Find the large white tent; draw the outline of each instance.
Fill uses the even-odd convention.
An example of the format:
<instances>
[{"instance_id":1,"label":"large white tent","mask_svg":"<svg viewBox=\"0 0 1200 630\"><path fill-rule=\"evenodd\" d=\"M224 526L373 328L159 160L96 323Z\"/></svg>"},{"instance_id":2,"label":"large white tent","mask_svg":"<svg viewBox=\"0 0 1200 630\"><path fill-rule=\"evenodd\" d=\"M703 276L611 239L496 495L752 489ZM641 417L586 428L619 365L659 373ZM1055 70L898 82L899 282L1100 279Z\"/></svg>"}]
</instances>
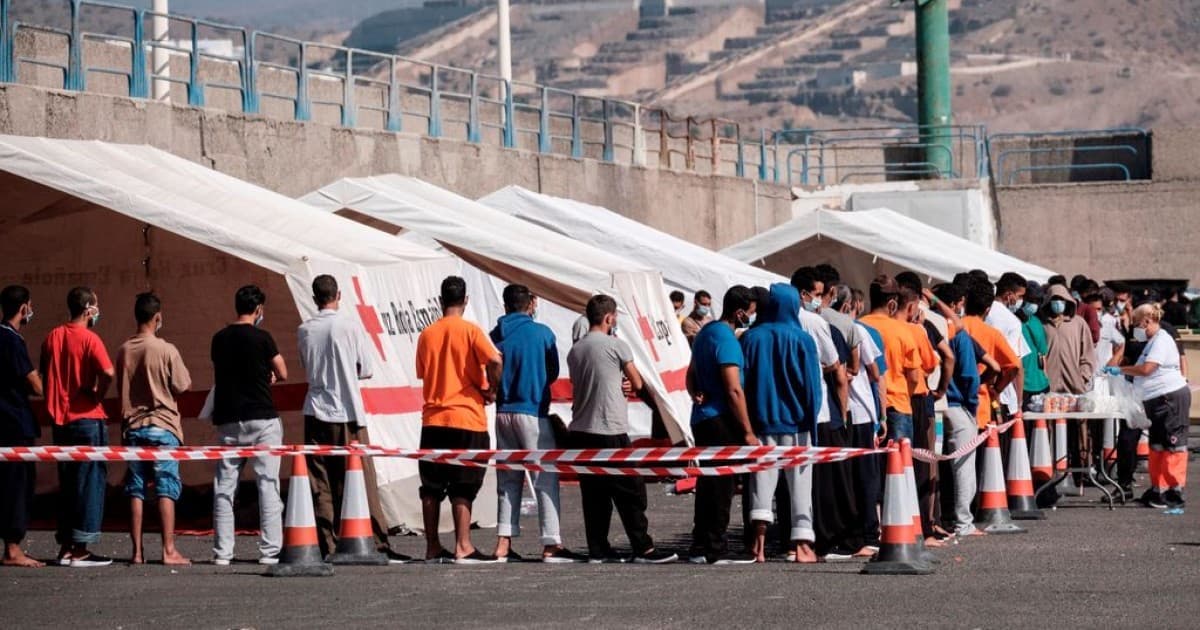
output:
<instances>
[{"instance_id":1,"label":"large white tent","mask_svg":"<svg viewBox=\"0 0 1200 630\"><path fill-rule=\"evenodd\" d=\"M1045 282L1054 273L1049 270L977 244L887 209L852 211L817 209L720 251L724 255L780 273L787 273L800 266L828 262L840 269L844 281L854 286L865 287L876 274L910 270L934 280L951 281L956 273L978 268L986 271L993 281L1006 272L1016 272L1031 280Z\"/></svg>"},{"instance_id":2,"label":"large white tent","mask_svg":"<svg viewBox=\"0 0 1200 630\"><path fill-rule=\"evenodd\" d=\"M756 267L655 229L605 208L573 200L541 194L518 186L509 186L480 199L481 203L540 226L660 271L668 288L681 290L689 296L702 289L709 291L713 298L714 314L719 316L723 292L732 285L767 286L774 282L788 282L785 277Z\"/></svg>"},{"instance_id":3,"label":"large white tent","mask_svg":"<svg viewBox=\"0 0 1200 630\"><path fill-rule=\"evenodd\" d=\"M29 285L41 315L25 333L32 345L61 319L59 301L73 285L89 285L99 293L101 308L110 315L96 329L112 352L133 329L127 310L137 292L153 289L164 301L165 337L178 346L193 375L195 393L181 401L187 444L215 443L209 423L193 420L212 381L208 350L211 335L232 318L232 296L238 286L258 283L268 294L266 327L275 337L295 384L277 384L272 392L285 420L285 442L300 442L299 405L304 396L303 372L296 360L295 327L315 310L309 285L316 269L335 271L344 290L344 315L362 323L375 342L379 357L376 376L361 387L374 442L415 449L420 425L419 383L412 372L412 328L395 325L388 316L422 309L387 308L377 297L378 285L403 282L400 304L428 304L443 276L460 272L463 263L449 255L393 238L349 220L320 212L307 205L150 147L0 135L0 231L4 232L7 261L0 280ZM383 504L392 524L420 525L414 464L408 460L377 459ZM195 464L184 467L185 480L196 486L211 478L211 468ZM481 505L480 525L494 523L494 512ZM418 317L432 317L427 307Z\"/></svg>"},{"instance_id":4,"label":"large white tent","mask_svg":"<svg viewBox=\"0 0 1200 630\"><path fill-rule=\"evenodd\" d=\"M683 385L690 354L676 321L659 271L526 222L427 183L399 175L341 179L303 198L305 202L328 211L366 218L369 225L388 224L391 232L432 239L477 269L495 292L507 282L523 283L544 300L538 316L555 330L563 356L569 348L572 326L589 298L600 291L615 296L620 307L618 335L629 343L670 438L675 442L690 441L690 400ZM650 434L649 415L631 415L636 435ZM567 412L560 403L556 410ZM640 404L630 410L641 410Z\"/></svg>"}]
</instances>

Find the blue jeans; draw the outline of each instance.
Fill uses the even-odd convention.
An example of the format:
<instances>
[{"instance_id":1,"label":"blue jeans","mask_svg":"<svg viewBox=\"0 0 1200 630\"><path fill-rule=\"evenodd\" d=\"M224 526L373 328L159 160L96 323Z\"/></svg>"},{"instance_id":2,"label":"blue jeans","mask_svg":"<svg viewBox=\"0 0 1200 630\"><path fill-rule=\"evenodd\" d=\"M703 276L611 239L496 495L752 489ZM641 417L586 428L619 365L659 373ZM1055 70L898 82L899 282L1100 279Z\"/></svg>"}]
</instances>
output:
<instances>
[{"instance_id":1,"label":"blue jeans","mask_svg":"<svg viewBox=\"0 0 1200 630\"><path fill-rule=\"evenodd\" d=\"M106 493L107 465L102 461L62 462L58 463L59 485L58 525L55 540L61 545L94 543L99 541ZM53 437L55 445L108 446L107 428L103 419L82 419L60 426L54 426Z\"/></svg>"},{"instance_id":2,"label":"blue jeans","mask_svg":"<svg viewBox=\"0 0 1200 630\"><path fill-rule=\"evenodd\" d=\"M898 440L902 438L913 439L913 419L911 414L903 414L894 409L889 408L886 413L888 427L887 428L887 438L890 440Z\"/></svg>"},{"instance_id":3,"label":"blue jeans","mask_svg":"<svg viewBox=\"0 0 1200 630\"><path fill-rule=\"evenodd\" d=\"M129 461L127 468L124 489L126 495L130 497L145 500L145 488L147 478L152 474L157 498L178 501L182 488L178 461L170 460L155 460L153 461ZM178 438L171 432L155 426L146 426L129 430L125 433L124 442L126 446L147 447L177 447L181 444Z\"/></svg>"}]
</instances>

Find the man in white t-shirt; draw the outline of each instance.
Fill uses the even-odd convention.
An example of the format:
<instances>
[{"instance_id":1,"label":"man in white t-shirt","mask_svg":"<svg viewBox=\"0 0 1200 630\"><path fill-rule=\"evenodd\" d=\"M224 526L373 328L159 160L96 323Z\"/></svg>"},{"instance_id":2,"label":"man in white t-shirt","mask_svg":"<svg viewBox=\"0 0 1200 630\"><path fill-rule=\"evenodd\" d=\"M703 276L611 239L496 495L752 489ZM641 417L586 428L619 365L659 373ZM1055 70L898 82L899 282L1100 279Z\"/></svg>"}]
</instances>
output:
<instances>
[{"instance_id":1,"label":"man in white t-shirt","mask_svg":"<svg viewBox=\"0 0 1200 630\"><path fill-rule=\"evenodd\" d=\"M1023 300L1027 285L1026 280L1018 274L1009 272L1002 275L995 285L996 298L985 319L985 323L1000 331L1020 360L1031 352L1022 332L1022 322L1015 314L1023 305ZM1023 395L1023 368L1019 368L1018 374L1011 384L1001 392L999 399L1011 418L1020 415Z\"/></svg>"},{"instance_id":2,"label":"man in white t-shirt","mask_svg":"<svg viewBox=\"0 0 1200 630\"><path fill-rule=\"evenodd\" d=\"M837 396L842 410L848 407L848 385L843 365L841 364L828 322L818 314L822 305L823 283L816 278L815 270L811 267L802 267L792 275L791 284L801 293L801 307L798 316L802 329L814 338L818 352L818 358L824 373L837 372L837 391L831 394ZM822 403L818 415L818 423L828 422L830 418L829 392L826 383L822 380Z\"/></svg>"},{"instance_id":3,"label":"man in white t-shirt","mask_svg":"<svg viewBox=\"0 0 1200 630\"><path fill-rule=\"evenodd\" d=\"M1121 358L1125 341L1124 333L1120 330L1118 318L1112 313L1115 302L1115 294L1111 289L1106 287L1084 297L1084 301L1093 307L1100 315L1100 338L1096 345L1097 364L1096 362L1097 375L1103 372L1105 367L1109 365L1114 357ZM1092 381L1094 385L1100 381Z\"/></svg>"}]
</instances>

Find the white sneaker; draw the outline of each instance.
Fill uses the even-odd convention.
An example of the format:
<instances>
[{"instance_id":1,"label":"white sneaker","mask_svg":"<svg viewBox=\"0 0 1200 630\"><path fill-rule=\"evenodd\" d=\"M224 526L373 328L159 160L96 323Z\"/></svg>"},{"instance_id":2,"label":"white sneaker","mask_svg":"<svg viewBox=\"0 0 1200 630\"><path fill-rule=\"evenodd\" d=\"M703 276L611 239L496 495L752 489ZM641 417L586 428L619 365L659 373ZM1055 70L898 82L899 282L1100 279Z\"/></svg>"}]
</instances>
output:
<instances>
[{"instance_id":1,"label":"white sneaker","mask_svg":"<svg viewBox=\"0 0 1200 630\"><path fill-rule=\"evenodd\" d=\"M258 564L263 565L275 565L279 564L279 556L263 556L258 559Z\"/></svg>"},{"instance_id":2,"label":"white sneaker","mask_svg":"<svg viewBox=\"0 0 1200 630\"><path fill-rule=\"evenodd\" d=\"M823 556L824 562L848 562L854 560L854 556L851 554L833 553L829 553Z\"/></svg>"},{"instance_id":3,"label":"white sneaker","mask_svg":"<svg viewBox=\"0 0 1200 630\"><path fill-rule=\"evenodd\" d=\"M231 559L221 558L214 558L212 563L216 566L231 566Z\"/></svg>"}]
</instances>

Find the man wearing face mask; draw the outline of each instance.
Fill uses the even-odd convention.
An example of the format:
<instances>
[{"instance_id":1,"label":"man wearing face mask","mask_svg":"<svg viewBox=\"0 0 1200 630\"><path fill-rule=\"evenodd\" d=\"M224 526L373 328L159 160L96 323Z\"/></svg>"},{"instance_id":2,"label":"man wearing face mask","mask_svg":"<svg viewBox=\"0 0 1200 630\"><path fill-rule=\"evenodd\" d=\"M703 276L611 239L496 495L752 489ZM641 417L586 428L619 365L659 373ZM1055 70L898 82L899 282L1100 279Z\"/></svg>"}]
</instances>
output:
<instances>
[{"instance_id":1,"label":"man wearing face mask","mask_svg":"<svg viewBox=\"0 0 1200 630\"><path fill-rule=\"evenodd\" d=\"M572 420L569 428L570 448L623 448L629 446L628 404L622 383L626 379L633 391L642 390L643 382L628 344L611 334L617 323L617 304L611 296L595 295L587 302L586 314L590 327L588 334L574 344L567 359L573 389ZM626 561L611 548L608 536L613 507L617 510L632 548L634 563L657 564L676 561L676 554L655 549L646 518L647 500L644 478L640 477L580 475L579 482L590 563L618 563Z\"/></svg>"},{"instance_id":2,"label":"man wearing face mask","mask_svg":"<svg viewBox=\"0 0 1200 630\"><path fill-rule=\"evenodd\" d=\"M70 320L52 330L42 345L40 370L44 378L47 408L54 423L54 444L59 445L108 446L103 398L114 377L113 365L99 336L91 330L99 322L100 314L97 295L89 288L77 287L68 292L67 301ZM104 507L107 471L105 462L63 462L58 465L60 488L59 496L60 510L56 539L60 545L58 561L62 566L81 567L106 566L113 560L90 552L86 546L99 541Z\"/></svg>"},{"instance_id":3,"label":"man wearing face mask","mask_svg":"<svg viewBox=\"0 0 1200 630\"><path fill-rule=\"evenodd\" d=\"M1081 274L1077 274L1071 280L1069 293L1076 303L1076 315L1084 320L1087 324L1094 344L1099 342L1101 325L1098 312L1082 298L1099 290L1099 285L1094 281Z\"/></svg>"},{"instance_id":4,"label":"man wearing face mask","mask_svg":"<svg viewBox=\"0 0 1200 630\"><path fill-rule=\"evenodd\" d=\"M1024 337L1021 320L1015 314L1023 308L1027 284L1026 279L1015 273L1009 272L1002 275L995 285L995 302L985 318L985 323L1000 331L1008 344L1022 363L1018 363L1018 374L1011 384L1000 392L999 400L1003 411L1010 417L1021 417L1024 381L1023 368L1023 360L1031 351Z\"/></svg>"},{"instance_id":5,"label":"man wearing face mask","mask_svg":"<svg viewBox=\"0 0 1200 630\"><path fill-rule=\"evenodd\" d=\"M1067 290L1058 284L1048 288L1047 301L1041 312L1047 338L1047 351L1045 368L1051 393L1083 394L1090 389L1092 380L1097 371L1095 349L1090 330L1086 321L1076 313L1077 303ZM1067 424L1067 441L1068 465L1072 467L1080 466L1080 424L1072 422ZM1054 488L1043 495L1052 504L1057 501L1058 495ZM1099 433L1093 430L1093 435L1099 438ZM1098 429L1099 425L1095 424L1092 429Z\"/></svg>"},{"instance_id":6,"label":"man wearing face mask","mask_svg":"<svg viewBox=\"0 0 1200 630\"><path fill-rule=\"evenodd\" d=\"M755 310L752 291L746 287L737 284L724 293L722 318L705 326L696 337L687 376L687 387L694 401L691 420L692 430L697 446L758 445L747 411L746 395L743 389L745 359L734 330L746 327ZM726 537L736 482L734 476L708 476L697 479L692 548L688 560L695 564L728 564L754 562L754 557L729 556Z\"/></svg>"},{"instance_id":7,"label":"man wearing face mask","mask_svg":"<svg viewBox=\"0 0 1200 630\"><path fill-rule=\"evenodd\" d=\"M825 377L822 381L822 404L818 414L817 422L822 423L830 422L832 410L837 409L841 415L837 420L844 423L849 400L848 380L844 366L840 360L837 346L833 338L832 327L819 313L823 303L824 284L818 277L815 267L800 267L792 276L790 284L799 291L801 302L798 318L801 328L812 337L817 346L818 355ZM830 391L829 383L835 387ZM831 395L837 400L830 400Z\"/></svg>"},{"instance_id":8,"label":"man wearing face mask","mask_svg":"<svg viewBox=\"0 0 1200 630\"><path fill-rule=\"evenodd\" d=\"M33 318L33 311L30 292L25 286L13 285L0 290L0 309L4 318L0 323L0 447L28 447L33 445L41 433L29 401L29 395L43 395L42 381L30 358L26 344L19 331ZM41 568L45 564L26 555L21 546L29 524L36 486L36 466L34 462L0 462L0 533L4 543L2 565L29 568Z\"/></svg>"},{"instance_id":9,"label":"man wearing face mask","mask_svg":"<svg viewBox=\"0 0 1200 630\"><path fill-rule=\"evenodd\" d=\"M123 417L123 445L140 447L178 447L183 441L182 423L176 396L190 389L191 377L176 347L157 336L163 321L160 299L152 293L143 293L136 296L134 308L137 333L122 344L116 355L116 386ZM136 461L128 463L124 490L131 502L131 533L132 549L131 564L144 564L142 533L143 513L147 482L152 479L157 496L162 532L163 564L190 565L189 560L176 550L174 528L176 503L181 495L182 487L178 461Z\"/></svg>"},{"instance_id":10,"label":"man wearing face mask","mask_svg":"<svg viewBox=\"0 0 1200 630\"><path fill-rule=\"evenodd\" d=\"M700 290L695 293L693 310L681 321L681 327L685 337L689 343L689 345L693 343L696 336L704 325L712 321L711 304L711 296L706 290Z\"/></svg>"},{"instance_id":11,"label":"man wearing face mask","mask_svg":"<svg viewBox=\"0 0 1200 630\"><path fill-rule=\"evenodd\" d=\"M1026 297L1020 315L1022 322L1022 333L1030 350L1029 354L1022 358L1023 376L1023 395L1022 406L1024 407L1032 396L1046 393L1049 389L1049 381L1044 370L1044 366L1048 347L1045 328L1037 312L1044 300L1044 289L1034 281L1030 281L1027 288Z\"/></svg>"},{"instance_id":12,"label":"man wearing face mask","mask_svg":"<svg viewBox=\"0 0 1200 630\"><path fill-rule=\"evenodd\" d=\"M263 321L266 296L256 285L246 285L237 290L234 301L236 320L214 335L211 344L214 380L212 419L223 446L282 445L283 429L271 395L271 384L287 379L286 365L272 336L260 327ZM257 482L260 521L259 564L277 564L282 545L282 503L279 492L280 457L260 455L251 462ZM218 459L214 480L214 564L228 566L233 559L235 543L233 506L240 474L248 460L239 458Z\"/></svg>"}]
</instances>

